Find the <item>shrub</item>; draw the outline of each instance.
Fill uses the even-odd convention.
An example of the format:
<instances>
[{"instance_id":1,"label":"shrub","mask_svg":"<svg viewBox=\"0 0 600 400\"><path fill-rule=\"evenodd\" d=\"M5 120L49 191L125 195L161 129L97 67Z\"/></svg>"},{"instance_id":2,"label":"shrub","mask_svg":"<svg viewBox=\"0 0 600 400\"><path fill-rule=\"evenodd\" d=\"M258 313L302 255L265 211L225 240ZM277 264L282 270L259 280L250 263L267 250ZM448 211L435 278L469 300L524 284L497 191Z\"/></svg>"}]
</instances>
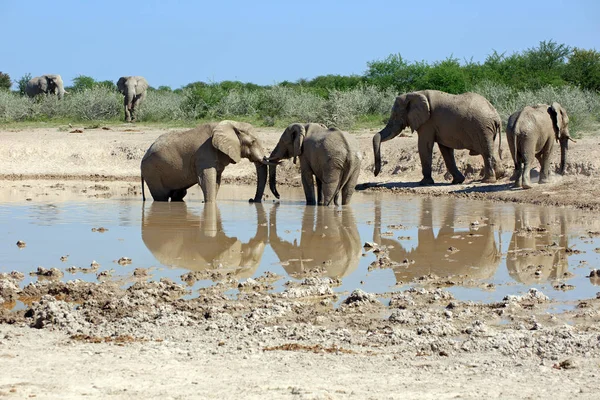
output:
<instances>
[{"instance_id":1,"label":"shrub","mask_svg":"<svg viewBox=\"0 0 600 400\"><path fill-rule=\"evenodd\" d=\"M26 73L17 81L18 89L19 87L19 92L22 96L26 94L26 87L28 82L32 79L32 75L30 73Z\"/></svg>"},{"instance_id":2,"label":"shrub","mask_svg":"<svg viewBox=\"0 0 600 400\"><path fill-rule=\"evenodd\" d=\"M0 72L0 90L4 90L9 91L12 85L12 82L9 75L6 73Z\"/></svg>"}]
</instances>

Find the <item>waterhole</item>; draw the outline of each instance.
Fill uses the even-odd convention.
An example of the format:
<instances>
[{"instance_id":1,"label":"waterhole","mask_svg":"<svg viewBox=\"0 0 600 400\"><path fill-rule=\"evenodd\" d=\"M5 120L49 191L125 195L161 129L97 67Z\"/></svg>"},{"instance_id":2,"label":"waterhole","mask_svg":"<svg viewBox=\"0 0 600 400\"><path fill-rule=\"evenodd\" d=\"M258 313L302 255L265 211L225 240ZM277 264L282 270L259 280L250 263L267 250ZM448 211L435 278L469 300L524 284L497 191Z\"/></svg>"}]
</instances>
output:
<instances>
[{"instance_id":1,"label":"waterhole","mask_svg":"<svg viewBox=\"0 0 600 400\"><path fill-rule=\"evenodd\" d=\"M522 294L534 286L556 301L569 301L593 297L600 289L589 273L598 267L600 224L593 214L577 210L444 198L426 198L386 193L356 193L351 206L333 208L305 206L301 189L282 188L280 202L268 198L261 204L247 203L254 193L253 187L223 185L216 204L203 204L199 190L193 189L184 203L143 202L131 184L119 183L109 185L80 183L39 187L35 184L13 183L0 190L0 272L19 271L26 275L21 285L40 279L117 280L128 286L135 279L168 279L189 284L193 290L227 277L242 281L270 273L282 276L273 283L275 292L283 290L287 281L313 276L330 277L342 281L335 291L346 293L358 288L371 293L385 294L412 286L431 285L445 287L458 299L491 302L512 294ZM57 277L43 275L53 268L60 271Z\"/></svg>"}]
</instances>

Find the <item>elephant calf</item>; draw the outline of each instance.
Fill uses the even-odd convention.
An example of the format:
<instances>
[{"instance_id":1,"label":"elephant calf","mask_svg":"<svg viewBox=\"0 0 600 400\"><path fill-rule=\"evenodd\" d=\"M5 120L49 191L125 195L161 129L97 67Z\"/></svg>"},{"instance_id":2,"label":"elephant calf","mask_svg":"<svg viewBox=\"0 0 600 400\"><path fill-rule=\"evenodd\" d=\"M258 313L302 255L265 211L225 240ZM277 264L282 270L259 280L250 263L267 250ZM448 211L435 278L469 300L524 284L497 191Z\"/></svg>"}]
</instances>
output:
<instances>
[{"instance_id":1,"label":"elephant calf","mask_svg":"<svg viewBox=\"0 0 600 400\"><path fill-rule=\"evenodd\" d=\"M146 92L149 85L145 78L138 76L125 76L118 79L117 86L119 92L124 95L124 102L125 122L131 122L135 121L136 115L136 107L139 107L146 97Z\"/></svg>"},{"instance_id":2,"label":"elephant calf","mask_svg":"<svg viewBox=\"0 0 600 400\"><path fill-rule=\"evenodd\" d=\"M515 173L511 179L515 179L514 187L531 188L530 173L534 157L538 159L541 167L539 183L543 184L548 182L550 170L550 159L555 141L560 142L561 148L560 174L564 174L567 159L568 141L571 140L568 126L569 118L565 109L559 103L555 102L551 105L541 104L534 106L527 106L511 115L508 121L506 133L510 150L515 166Z\"/></svg>"},{"instance_id":3,"label":"elephant calf","mask_svg":"<svg viewBox=\"0 0 600 400\"><path fill-rule=\"evenodd\" d=\"M289 126L284 132L275 148L270 155L268 162L277 163L284 159L300 157L301 178L307 205L330 205L332 201L337 205L340 192L342 197L342 205L349 204L360 172L361 156L357 142L351 135L334 128L329 129L319 124L312 123L304 125L296 123ZM276 166L271 166L269 173L269 183L272 193L278 198L280 197L276 187ZM317 189L317 200L315 203L314 184L313 176L316 177Z\"/></svg>"},{"instance_id":4,"label":"elephant calf","mask_svg":"<svg viewBox=\"0 0 600 400\"><path fill-rule=\"evenodd\" d=\"M141 178L143 199L145 200L144 181L146 182L155 201L182 201L190 187L198 183L202 190L205 202L215 202L220 185L222 172L227 165L239 162L241 158L246 158L255 163L257 172L257 189L253 202L261 202L267 178L267 163L261 143L252 132L252 125L233 121L223 121L219 123L202 124L193 129L182 132L170 132L160 135L146 152L141 162Z\"/></svg>"}]
</instances>

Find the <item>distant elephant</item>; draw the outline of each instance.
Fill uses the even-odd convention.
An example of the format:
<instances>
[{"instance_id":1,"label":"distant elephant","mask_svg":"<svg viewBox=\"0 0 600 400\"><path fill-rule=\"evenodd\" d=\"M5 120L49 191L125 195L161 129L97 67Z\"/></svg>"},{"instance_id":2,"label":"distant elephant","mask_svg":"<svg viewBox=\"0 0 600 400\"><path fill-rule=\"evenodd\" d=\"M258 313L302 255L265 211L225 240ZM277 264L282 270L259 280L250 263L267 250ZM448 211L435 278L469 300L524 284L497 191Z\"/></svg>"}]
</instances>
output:
<instances>
[{"instance_id":1,"label":"distant elephant","mask_svg":"<svg viewBox=\"0 0 600 400\"><path fill-rule=\"evenodd\" d=\"M299 242L295 237L293 241L281 239L278 233L277 213L279 209L279 204L275 204L270 212L269 244L281 262L282 266L290 276L297 278L304 276L308 273L315 273L335 278L340 278L348 275L356 269L359 263L362 252L361 242L356 223L351 209L347 208L338 213L334 209L323 207L304 207Z\"/></svg>"},{"instance_id":2,"label":"distant elephant","mask_svg":"<svg viewBox=\"0 0 600 400\"><path fill-rule=\"evenodd\" d=\"M455 206L450 199L448 205L443 211L443 220L436 237L433 222L433 199L425 198L421 200L420 220L418 229L416 246L409 248L405 242L383 237L381 233L382 220L381 215L381 200L375 199L375 216L373 236L373 242L387 247L390 260L397 264L393 268L397 283L405 283L425 275L432 274L442 278L457 276L465 276L469 279L481 280L490 278L494 275L501 260L501 254L496 245L493 226L484 224L476 229L458 229L454 227L457 223L455 216Z\"/></svg>"},{"instance_id":3,"label":"distant elephant","mask_svg":"<svg viewBox=\"0 0 600 400\"><path fill-rule=\"evenodd\" d=\"M504 170L495 156L494 142L497 135L501 146L501 119L494 107L483 96L473 93L454 95L434 90L425 90L400 95L396 99L392 108L390 119L385 128L373 136L373 146L375 162L374 175L378 175L381 169L380 143L394 138L407 126L418 133L418 149L421 163L423 178L420 182L421 185L431 185L435 183L432 177L432 155L434 143L437 143L447 168L453 178L452 184L459 184L464 182L465 177L457 168L454 156L454 149L468 149L471 155L482 155L484 162L484 175L483 182L492 183L504 175Z\"/></svg>"},{"instance_id":4,"label":"distant elephant","mask_svg":"<svg viewBox=\"0 0 600 400\"><path fill-rule=\"evenodd\" d=\"M202 215L198 215L189 209L185 203L162 203L156 202L151 205L149 211L143 210L141 234L143 242L157 260L165 266L183 268L194 271L215 270L224 273L229 273L239 278L251 277L259 266L268 238L268 228L266 214L262 204L258 203L248 207L255 208L257 219L255 236L246 243L242 243L237 237L231 237L226 234L223 229L221 216L216 203L207 203L203 205Z\"/></svg>"},{"instance_id":5,"label":"distant elephant","mask_svg":"<svg viewBox=\"0 0 600 400\"><path fill-rule=\"evenodd\" d=\"M168 132L159 136L146 152L141 162L141 178L143 198L145 202L144 180L148 186L154 201L182 201L187 193L187 189L198 183L202 190L205 202L215 202L220 185L222 172L228 164L239 162L241 158L246 158L255 163L257 175L257 189L253 202L261 202L267 178L267 163L261 143L253 132L252 124L226 120L219 123L209 123L200 125L193 129L182 132Z\"/></svg>"},{"instance_id":6,"label":"distant elephant","mask_svg":"<svg viewBox=\"0 0 600 400\"><path fill-rule=\"evenodd\" d=\"M536 215L523 211L522 206L516 206L515 211L515 228L510 242L506 259L506 265L510 276L517 281L526 284L541 282L551 279L561 279L564 273L568 271L568 261L565 250L568 246L568 229L564 212L556 219L559 225L559 231L554 230L556 225L546 209L535 210Z\"/></svg>"},{"instance_id":7,"label":"distant elephant","mask_svg":"<svg viewBox=\"0 0 600 400\"><path fill-rule=\"evenodd\" d=\"M139 107L146 97L146 93L149 85L145 78L138 76L125 76L118 79L117 86L119 92L124 95L124 102L125 122L133 122L136 118L136 107Z\"/></svg>"},{"instance_id":8,"label":"distant elephant","mask_svg":"<svg viewBox=\"0 0 600 400\"><path fill-rule=\"evenodd\" d=\"M506 132L508 143L515 166L515 172L512 178L515 179L514 187L531 188L530 173L534 157L538 159L541 165L539 184L548 183L550 171L550 160L555 141L560 142L561 154L560 173L564 174L567 159L568 141L571 140L568 126L569 118L565 109L559 103L555 102L551 105L541 104L534 106L527 106L511 115L508 121Z\"/></svg>"},{"instance_id":9,"label":"distant elephant","mask_svg":"<svg viewBox=\"0 0 600 400\"><path fill-rule=\"evenodd\" d=\"M354 191L360 171L361 155L357 142L354 137L347 133L334 128L329 129L319 124L310 123L305 125L296 123L288 126L282 135L278 143L268 158L268 162L277 163L284 159L294 158L294 164L298 156L300 160L301 178L307 205L330 205L332 201L338 205L340 191L342 199L341 205L349 204ZM269 170L269 183L271 191L276 197L280 198L276 188L276 166L271 166ZM316 179L317 189L317 199L315 202L314 182L313 175Z\"/></svg>"},{"instance_id":10,"label":"distant elephant","mask_svg":"<svg viewBox=\"0 0 600 400\"><path fill-rule=\"evenodd\" d=\"M57 95L59 99L62 99L65 93L69 93L65 91L63 81L60 75L54 74L48 74L44 75L30 79L27 83L25 91L29 97L34 97L40 94L48 94Z\"/></svg>"}]
</instances>

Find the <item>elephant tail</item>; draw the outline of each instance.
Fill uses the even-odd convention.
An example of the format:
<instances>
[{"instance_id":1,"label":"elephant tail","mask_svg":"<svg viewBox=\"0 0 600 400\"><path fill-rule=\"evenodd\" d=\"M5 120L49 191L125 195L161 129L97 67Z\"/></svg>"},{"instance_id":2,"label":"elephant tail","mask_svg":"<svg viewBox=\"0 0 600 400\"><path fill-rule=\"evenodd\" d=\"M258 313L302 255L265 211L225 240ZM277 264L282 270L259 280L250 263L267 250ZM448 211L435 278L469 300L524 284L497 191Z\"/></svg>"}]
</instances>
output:
<instances>
[{"instance_id":1,"label":"elephant tail","mask_svg":"<svg viewBox=\"0 0 600 400\"><path fill-rule=\"evenodd\" d=\"M143 201L146 201L145 195L144 184L144 179L142 174L141 177L141 189L142 193Z\"/></svg>"},{"instance_id":2,"label":"elephant tail","mask_svg":"<svg viewBox=\"0 0 600 400\"><path fill-rule=\"evenodd\" d=\"M496 121L496 132L499 137L499 157L501 161L503 157L502 156L503 153L502 148L502 142L501 137L502 139L502 133L501 129L502 125L501 121Z\"/></svg>"}]
</instances>

